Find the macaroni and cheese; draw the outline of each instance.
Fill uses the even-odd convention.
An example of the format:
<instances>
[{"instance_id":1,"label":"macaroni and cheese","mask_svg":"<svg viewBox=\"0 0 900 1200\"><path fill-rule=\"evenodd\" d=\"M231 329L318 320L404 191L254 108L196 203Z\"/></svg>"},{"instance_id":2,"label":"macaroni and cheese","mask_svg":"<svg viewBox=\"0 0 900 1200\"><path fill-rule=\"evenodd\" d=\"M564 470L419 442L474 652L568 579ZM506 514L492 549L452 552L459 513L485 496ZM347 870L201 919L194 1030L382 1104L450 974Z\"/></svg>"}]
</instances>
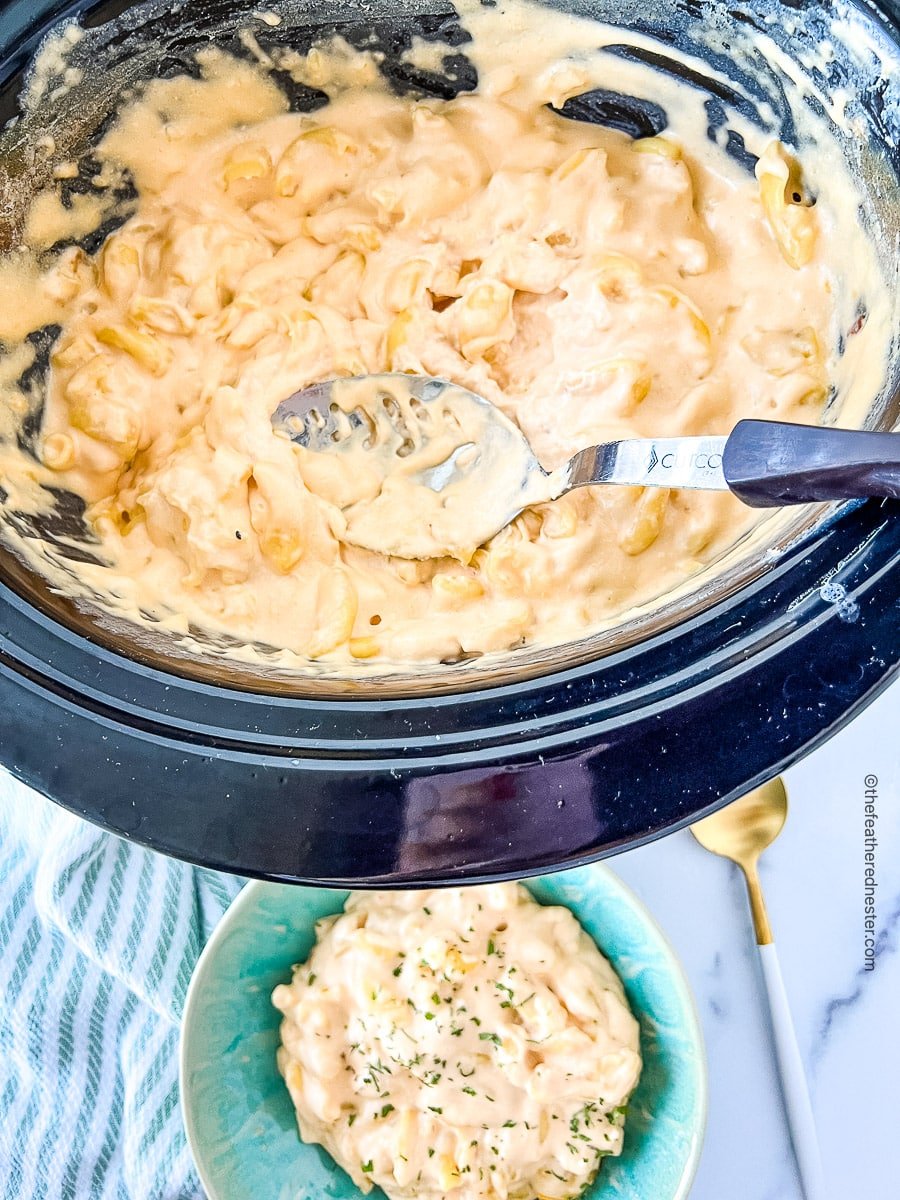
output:
<instances>
[{"instance_id":1,"label":"macaroni and cheese","mask_svg":"<svg viewBox=\"0 0 900 1200\"><path fill-rule=\"evenodd\" d=\"M520 884L502 884L432 891L356 894L341 913L318 923L317 942L307 962L296 968L292 983L276 987L272 1000L283 1015L278 1063L294 1103L302 1139L322 1144L365 1193L379 1185L392 1200L563 1200L580 1195L607 1157L622 1151L627 1104L641 1072L638 1028L613 970L567 908L539 906Z\"/></svg>"},{"instance_id":2,"label":"macaroni and cheese","mask_svg":"<svg viewBox=\"0 0 900 1200\"><path fill-rule=\"evenodd\" d=\"M95 153L108 181L129 178L139 192L136 209L94 255L68 248L43 279L39 312L59 321L39 449L49 485L81 495L109 567L77 567L128 609L169 625L227 634L237 644L285 650L298 662L393 667L573 640L660 596L715 561L756 518L729 495L597 486L533 507L468 557L418 561L382 556L348 544L342 512L368 486L363 472L347 471L335 455L307 451L272 432L270 416L281 400L316 380L389 371L443 376L487 397L520 426L547 470L588 444L624 437L727 433L741 416L819 422L839 369L838 344L846 328L832 265L839 236L833 211L809 194L794 156L748 125L746 143L757 143L756 178L708 137L701 94L601 48L623 32L518 3L497 11L464 4L479 89L447 100L396 95L382 81L377 58L333 39L303 55L257 51L257 65L208 47L198 55L196 76L153 81L123 108ZM671 123L659 136L637 138L559 115L559 106L598 83L664 96ZM274 70L326 92L330 102L312 113L291 112ZM52 240L53 199L37 196L29 226L44 245ZM10 329L29 323L21 311L0 312Z\"/></svg>"}]
</instances>

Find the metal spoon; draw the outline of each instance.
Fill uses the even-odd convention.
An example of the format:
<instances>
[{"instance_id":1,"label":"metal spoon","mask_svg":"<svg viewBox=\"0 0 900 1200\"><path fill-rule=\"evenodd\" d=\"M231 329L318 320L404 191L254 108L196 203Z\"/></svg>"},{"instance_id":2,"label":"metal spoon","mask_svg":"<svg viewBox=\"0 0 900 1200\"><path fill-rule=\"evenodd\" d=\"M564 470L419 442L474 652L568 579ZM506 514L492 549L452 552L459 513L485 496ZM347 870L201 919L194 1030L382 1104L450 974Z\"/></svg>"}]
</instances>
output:
<instances>
[{"instance_id":1,"label":"metal spoon","mask_svg":"<svg viewBox=\"0 0 900 1200\"><path fill-rule=\"evenodd\" d=\"M545 472L521 430L491 402L447 380L403 374L382 374L315 383L277 405L271 424L307 450L342 457L350 479L366 480L363 490L346 496L344 540L384 554L410 558L460 557L464 558L510 523L524 508L556 498L577 487L592 484L617 484L731 491L749 505L761 507L870 496L900 497L900 435L750 420L740 421L729 436L621 440L583 449L557 470Z\"/></svg>"},{"instance_id":2,"label":"metal spoon","mask_svg":"<svg viewBox=\"0 0 900 1200\"><path fill-rule=\"evenodd\" d=\"M736 863L741 869L745 878L768 999L778 1066L792 1142L806 1200L825 1200L825 1187L813 1115L804 1071L758 874L758 859L763 850L773 842L783 827L787 814L788 802L783 781L778 777L690 827L698 842L707 849Z\"/></svg>"}]
</instances>

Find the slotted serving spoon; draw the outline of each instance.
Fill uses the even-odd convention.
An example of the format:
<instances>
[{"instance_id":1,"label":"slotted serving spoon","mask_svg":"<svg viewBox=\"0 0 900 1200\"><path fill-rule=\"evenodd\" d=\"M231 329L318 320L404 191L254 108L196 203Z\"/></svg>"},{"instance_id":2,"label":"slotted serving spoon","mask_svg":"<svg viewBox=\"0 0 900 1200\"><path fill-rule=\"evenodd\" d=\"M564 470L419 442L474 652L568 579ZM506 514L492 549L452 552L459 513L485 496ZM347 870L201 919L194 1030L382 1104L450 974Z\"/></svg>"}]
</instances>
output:
<instances>
[{"instance_id":1,"label":"slotted serving spoon","mask_svg":"<svg viewBox=\"0 0 900 1200\"><path fill-rule=\"evenodd\" d=\"M339 506L346 521L345 541L380 553L414 559L451 555L465 559L530 505L552 500L579 486L607 484L730 491L747 505L765 507L864 497L900 497L900 435L742 419L728 437L714 436L621 440L582 449L556 471L544 471L521 430L491 402L448 380L404 374L382 374L327 381L304 388L279 404L272 417L273 427L310 452L330 455L343 464L345 479Z\"/></svg>"}]
</instances>

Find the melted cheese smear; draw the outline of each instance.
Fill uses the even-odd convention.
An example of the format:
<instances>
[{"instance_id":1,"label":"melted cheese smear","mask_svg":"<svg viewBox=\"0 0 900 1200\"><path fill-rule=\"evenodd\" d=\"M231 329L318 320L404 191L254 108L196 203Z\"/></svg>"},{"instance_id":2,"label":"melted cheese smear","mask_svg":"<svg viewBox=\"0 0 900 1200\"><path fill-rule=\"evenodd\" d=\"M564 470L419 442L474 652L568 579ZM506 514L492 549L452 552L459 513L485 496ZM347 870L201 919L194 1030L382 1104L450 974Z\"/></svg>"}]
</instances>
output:
<instances>
[{"instance_id":1,"label":"melted cheese smear","mask_svg":"<svg viewBox=\"0 0 900 1200\"><path fill-rule=\"evenodd\" d=\"M639 1032L615 973L566 908L539 906L519 884L434 891L358 894L350 899L343 914L318 923L316 945L307 963L296 968L292 984L276 987L272 1000L283 1015L278 1063L293 1100L303 1141L322 1144L365 1193L377 1184L394 1200L559 1200L580 1195L607 1155L621 1154L627 1103L640 1075Z\"/></svg>"},{"instance_id":2,"label":"melted cheese smear","mask_svg":"<svg viewBox=\"0 0 900 1200\"><path fill-rule=\"evenodd\" d=\"M861 278L874 259L852 219L842 230L825 197L809 208L795 163L748 127L746 143L761 155L757 181L706 139L702 96L595 47L623 33L526 5L467 13L480 89L447 102L396 97L380 85L375 60L334 42L288 64L295 77L328 91L331 103L313 114L293 114L267 72L207 49L198 58L203 78L157 81L122 112L99 157L131 172L141 192L137 210L93 258L68 250L45 280L40 312L65 312L50 376L40 452L51 482L82 495L111 566L90 576L92 585L128 596L132 609L330 662L373 660L385 666L572 640L672 588L716 559L755 519L732 496L617 488L586 489L529 510L466 560L411 561L380 556L343 541L344 509L359 487L329 455L303 450L273 433L269 418L281 400L318 379L391 371L443 376L489 398L520 427L548 471L583 446L616 438L727 433L741 416L815 422L848 365L833 354L839 333L851 324L861 288L835 274L839 245L850 246ZM640 140L559 116L548 107L597 84L660 98L672 119L665 136ZM53 204L39 197L31 223L47 245ZM25 320L12 294L0 326L19 330Z\"/></svg>"}]
</instances>

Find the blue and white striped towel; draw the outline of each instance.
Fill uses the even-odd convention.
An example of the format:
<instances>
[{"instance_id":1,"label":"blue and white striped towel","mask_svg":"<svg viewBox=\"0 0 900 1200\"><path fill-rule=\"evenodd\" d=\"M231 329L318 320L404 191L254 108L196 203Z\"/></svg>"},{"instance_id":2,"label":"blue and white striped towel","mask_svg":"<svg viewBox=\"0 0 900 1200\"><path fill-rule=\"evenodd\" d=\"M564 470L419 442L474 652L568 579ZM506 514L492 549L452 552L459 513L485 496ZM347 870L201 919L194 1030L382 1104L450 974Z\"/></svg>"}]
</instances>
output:
<instances>
[{"instance_id":1,"label":"blue and white striped towel","mask_svg":"<svg viewBox=\"0 0 900 1200\"><path fill-rule=\"evenodd\" d=\"M178 1027L190 974L205 940L241 885L239 880L181 864L130 845L71 816L0 772L0 1174L3 1200L190 1200L204 1196L191 1164L180 1115L177 1073Z\"/></svg>"}]
</instances>

